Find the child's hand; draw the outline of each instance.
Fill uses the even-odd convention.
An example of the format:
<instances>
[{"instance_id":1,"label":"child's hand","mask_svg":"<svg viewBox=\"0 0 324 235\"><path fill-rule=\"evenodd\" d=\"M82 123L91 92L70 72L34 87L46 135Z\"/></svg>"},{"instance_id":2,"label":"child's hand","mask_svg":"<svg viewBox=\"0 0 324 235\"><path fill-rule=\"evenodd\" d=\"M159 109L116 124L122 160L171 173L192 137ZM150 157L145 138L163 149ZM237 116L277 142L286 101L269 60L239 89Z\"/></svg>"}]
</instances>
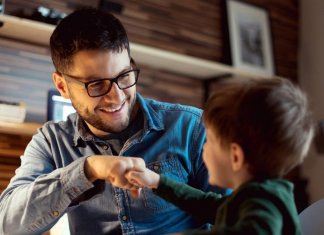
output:
<instances>
[{"instance_id":1,"label":"child's hand","mask_svg":"<svg viewBox=\"0 0 324 235\"><path fill-rule=\"evenodd\" d=\"M140 187L145 187L153 189L153 188L157 188L160 180L160 175L146 168L144 170L140 169L141 170L134 168L130 170L125 174L125 178L133 185Z\"/></svg>"}]
</instances>

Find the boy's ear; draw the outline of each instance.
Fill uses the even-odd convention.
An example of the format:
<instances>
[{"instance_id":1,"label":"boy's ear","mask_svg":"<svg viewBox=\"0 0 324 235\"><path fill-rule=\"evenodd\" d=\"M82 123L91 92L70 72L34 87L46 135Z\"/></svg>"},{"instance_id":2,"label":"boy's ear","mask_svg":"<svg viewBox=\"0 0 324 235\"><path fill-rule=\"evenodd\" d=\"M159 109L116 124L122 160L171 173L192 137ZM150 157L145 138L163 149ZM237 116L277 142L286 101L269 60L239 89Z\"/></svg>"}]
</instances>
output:
<instances>
[{"instance_id":1,"label":"boy's ear","mask_svg":"<svg viewBox=\"0 0 324 235\"><path fill-rule=\"evenodd\" d=\"M242 169L243 166L245 161L245 158L243 150L239 144L235 143L231 143L230 145L231 163L232 169L235 173L236 172Z\"/></svg>"},{"instance_id":2,"label":"boy's ear","mask_svg":"<svg viewBox=\"0 0 324 235\"><path fill-rule=\"evenodd\" d=\"M67 98L65 99L69 99L69 95L66 82L62 75L56 72L54 72L52 76L53 81L56 87L60 93L62 97Z\"/></svg>"}]
</instances>

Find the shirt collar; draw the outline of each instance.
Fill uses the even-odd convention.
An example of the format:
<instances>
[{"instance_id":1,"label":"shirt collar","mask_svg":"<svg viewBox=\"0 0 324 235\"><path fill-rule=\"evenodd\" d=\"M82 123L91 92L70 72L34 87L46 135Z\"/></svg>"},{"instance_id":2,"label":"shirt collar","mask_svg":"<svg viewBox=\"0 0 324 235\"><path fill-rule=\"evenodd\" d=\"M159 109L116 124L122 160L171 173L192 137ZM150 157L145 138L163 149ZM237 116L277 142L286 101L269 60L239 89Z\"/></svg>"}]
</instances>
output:
<instances>
[{"instance_id":1,"label":"shirt collar","mask_svg":"<svg viewBox=\"0 0 324 235\"><path fill-rule=\"evenodd\" d=\"M162 118L155 110L152 105L153 100L144 99L138 92L137 95L137 101L139 105L143 112L144 118L144 127L145 131L156 130L163 130L164 128L164 124Z\"/></svg>"}]
</instances>

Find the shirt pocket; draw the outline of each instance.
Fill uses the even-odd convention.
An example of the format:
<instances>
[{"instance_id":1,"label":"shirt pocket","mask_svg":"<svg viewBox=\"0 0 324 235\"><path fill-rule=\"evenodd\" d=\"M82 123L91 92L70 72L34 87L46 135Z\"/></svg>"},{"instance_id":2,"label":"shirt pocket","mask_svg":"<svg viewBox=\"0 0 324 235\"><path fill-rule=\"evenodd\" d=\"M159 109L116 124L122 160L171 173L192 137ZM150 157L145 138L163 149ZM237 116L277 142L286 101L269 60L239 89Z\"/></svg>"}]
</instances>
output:
<instances>
[{"instance_id":1,"label":"shirt pocket","mask_svg":"<svg viewBox=\"0 0 324 235\"><path fill-rule=\"evenodd\" d=\"M162 158L163 160L148 163L146 164L147 168L161 175L162 174L176 181L186 183L187 181L188 173L184 169L178 157L169 153L168 153ZM174 205L161 198L153 193L151 189L143 188L142 191L144 203L145 207L149 209L158 210L172 208L176 207Z\"/></svg>"}]
</instances>

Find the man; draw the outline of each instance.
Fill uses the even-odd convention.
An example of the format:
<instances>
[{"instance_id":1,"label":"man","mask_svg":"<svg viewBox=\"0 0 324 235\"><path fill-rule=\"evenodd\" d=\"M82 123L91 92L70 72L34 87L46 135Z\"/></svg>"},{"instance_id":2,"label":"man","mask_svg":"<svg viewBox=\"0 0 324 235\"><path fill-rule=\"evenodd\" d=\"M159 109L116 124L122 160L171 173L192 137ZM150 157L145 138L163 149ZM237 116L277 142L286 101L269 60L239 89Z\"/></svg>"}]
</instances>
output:
<instances>
[{"instance_id":1,"label":"man","mask_svg":"<svg viewBox=\"0 0 324 235\"><path fill-rule=\"evenodd\" d=\"M87 9L77 11L63 19L54 31L50 39L51 55L56 70L53 74L53 81L63 97L70 99L77 112L69 116L67 121L58 123L49 122L44 125L33 138L21 159L21 164L6 190L2 194L0 200L0 234L39 234L51 228L64 213L68 214L71 234L165 234L204 226L189 215L156 196L149 190L143 189L139 199L132 198L128 192L120 187L131 189L133 193L138 195L137 189L125 179L124 174L134 167L148 167L158 173L163 174L202 190L207 190L208 186L207 172L201 158L202 146L205 140L205 134L201 119L201 111L192 107L168 104L146 99L136 92L136 85L140 72L130 55L129 43L126 32L120 21L110 14L94 9ZM133 158L127 156L137 156L143 159Z\"/></svg>"}]
</instances>

